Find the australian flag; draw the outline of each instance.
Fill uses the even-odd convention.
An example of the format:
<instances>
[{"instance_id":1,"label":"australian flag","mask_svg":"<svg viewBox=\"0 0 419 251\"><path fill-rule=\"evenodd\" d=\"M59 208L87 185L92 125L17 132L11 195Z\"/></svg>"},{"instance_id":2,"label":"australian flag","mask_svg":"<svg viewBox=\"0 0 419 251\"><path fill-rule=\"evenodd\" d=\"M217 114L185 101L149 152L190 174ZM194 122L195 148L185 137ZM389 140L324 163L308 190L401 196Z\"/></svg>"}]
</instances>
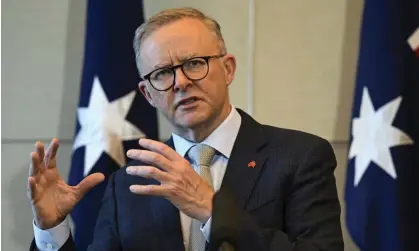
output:
<instances>
[{"instance_id":1,"label":"australian flag","mask_svg":"<svg viewBox=\"0 0 419 251\"><path fill-rule=\"evenodd\" d=\"M360 47L355 94L353 106L348 168L345 197L346 201L346 220L349 233L354 241L362 251L384 251L419 250L418 238L419 228L419 68L419 0L365 0L360 39Z\"/></svg>"},{"instance_id":2,"label":"australian flag","mask_svg":"<svg viewBox=\"0 0 419 251\"><path fill-rule=\"evenodd\" d=\"M84 60L75 135L69 181L70 185L77 185L85 176L98 172L105 174L105 181L94 188L86 195L74 209L71 214L74 225L75 234L74 239L78 250L87 250L87 246L92 242L92 238L107 179L111 173L124 166L128 160L125 153L129 149L139 147L138 139L145 136L152 139L157 139L158 132L156 111L143 97L137 90L137 85L140 79L136 67L133 45L133 40L136 28L144 22L142 0L126 0L122 1L110 0L87 0L87 9Z\"/></svg>"}]
</instances>

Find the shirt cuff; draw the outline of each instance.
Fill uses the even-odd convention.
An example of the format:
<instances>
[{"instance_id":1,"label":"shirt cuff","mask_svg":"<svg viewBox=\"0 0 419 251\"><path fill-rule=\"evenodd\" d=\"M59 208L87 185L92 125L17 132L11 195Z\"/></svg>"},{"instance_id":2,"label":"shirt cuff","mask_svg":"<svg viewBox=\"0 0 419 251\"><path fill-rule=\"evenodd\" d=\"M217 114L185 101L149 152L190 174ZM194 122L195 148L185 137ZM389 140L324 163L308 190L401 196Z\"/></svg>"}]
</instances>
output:
<instances>
[{"instance_id":1,"label":"shirt cuff","mask_svg":"<svg viewBox=\"0 0 419 251\"><path fill-rule=\"evenodd\" d=\"M33 221L33 225L35 241L38 251L58 251L65 243L69 237L70 233L70 229L69 224L67 217L64 221L58 225L54 227L49 229L43 230L36 226L35 221Z\"/></svg>"},{"instance_id":2,"label":"shirt cuff","mask_svg":"<svg viewBox=\"0 0 419 251\"><path fill-rule=\"evenodd\" d=\"M210 238L211 226L212 218L211 216L208 220L203 226L201 225L200 229L204 236L207 242L209 243Z\"/></svg>"}]
</instances>

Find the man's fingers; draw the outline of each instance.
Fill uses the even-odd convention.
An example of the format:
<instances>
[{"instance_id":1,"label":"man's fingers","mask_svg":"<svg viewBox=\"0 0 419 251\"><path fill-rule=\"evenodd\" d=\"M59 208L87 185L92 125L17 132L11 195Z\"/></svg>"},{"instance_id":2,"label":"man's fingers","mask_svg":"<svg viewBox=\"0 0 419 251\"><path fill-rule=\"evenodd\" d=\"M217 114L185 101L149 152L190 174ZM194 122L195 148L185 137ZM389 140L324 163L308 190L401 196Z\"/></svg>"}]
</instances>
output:
<instances>
[{"instance_id":1,"label":"man's fingers","mask_svg":"<svg viewBox=\"0 0 419 251\"><path fill-rule=\"evenodd\" d=\"M55 167L55 157L58 150L59 144L59 142L57 138L54 138L51 142L45 154L44 160L46 168L47 167Z\"/></svg>"},{"instance_id":2,"label":"man's fingers","mask_svg":"<svg viewBox=\"0 0 419 251\"><path fill-rule=\"evenodd\" d=\"M41 163L43 162L45 154L44 149L44 145L41 141L37 141L35 144L35 150L39 157Z\"/></svg>"},{"instance_id":3,"label":"man's fingers","mask_svg":"<svg viewBox=\"0 0 419 251\"><path fill-rule=\"evenodd\" d=\"M36 195L36 181L34 177L29 177L28 180L28 188L27 195L29 199L33 199Z\"/></svg>"},{"instance_id":4,"label":"man's fingers","mask_svg":"<svg viewBox=\"0 0 419 251\"><path fill-rule=\"evenodd\" d=\"M159 185L131 185L129 188L131 192L136 193L134 194L146 195L165 196L169 195L168 194L168 190L163 187Z\"/></svg>"},{"instance_id":5,"label":"man's fingers","mask_svg":"<svg viewBox=\"0 0 419 251\"><path fill-rule=\"evenodd\" d=\"M149 139L143 138L139 140L139 144L143 147L152 151L158 153L162 155L166 158L170 160L176 160L182 157L173 149L165 144L164 143Z\"/></svg>"},{"instance_id":6,"label":"man's fingers","mask_svg":"<svg viewBox=\"0 0 419 251\"><path fill-rule=\"evenodd\" d=\"M76 187L78 194L81 195L80 199L91 189L98 184L102 182L105 178L103 174L101 173L95 173L93 174L92 174L83 179Z\"/></svg>"},{"instance_id":7,"label":"man's fingers","mask_svg":"<svg viewBox=\"0 0 419 251\"><path fill-rule=\"evenodd\" d=\"M36 161L36 153L32 152L30 156L31 162L29 168L29 175L30 177L35 175Z\"/></svg>"},{"instance_id":8,"label":"man's fingers","mask_svg":"<svg viewBox=\"0 0 419 251\"><path fill-rule=\"evenodd\" d=\"M39 156L37 152L32 152L31 155L31 163L29 167L29 176L32 177L36 177L36 175L43 172L43 168L44 168L40 161L40 160Z\"/></svg>"},{"instance_id":9,"label":"man's fingers","mask_svg":"<svg viewBox=\"0 0 419 251\"><path fill-rule=\"evenodd\" d=\"M171 162L162 155L158 153L149 151L147 150L140 150L132 149L127 152L127 156L130 158L134 159L139 160L146 163L152 164L161 168L167 171L172 171L173 167L171 166Z\"/></svg>"},{"instance_id":10,"label":"man's fingers","mask_svg":"<svg viewBox=\"0 0 419 251\"><path fill-rule=\"evenodd\" d=\"M162 171L155 167L151 166L131 166L127 167L126 172L131 175L135 175L140 176L146 178L151 178L156 180L162 183L162 182L166 182L170 180L170 175L166 172Z\"/></svg>"}]
</instances>

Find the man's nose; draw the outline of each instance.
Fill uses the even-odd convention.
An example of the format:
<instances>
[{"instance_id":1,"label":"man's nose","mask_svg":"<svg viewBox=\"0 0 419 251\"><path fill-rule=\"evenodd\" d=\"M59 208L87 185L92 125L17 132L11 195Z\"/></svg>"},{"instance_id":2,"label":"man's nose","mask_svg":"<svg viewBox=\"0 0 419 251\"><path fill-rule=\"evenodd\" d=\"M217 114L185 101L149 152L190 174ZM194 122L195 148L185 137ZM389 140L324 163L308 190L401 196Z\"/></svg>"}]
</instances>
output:
<instances>
[{"instance_id":1,"label":"man's nose","mask_svg":"<svg viewBox=\"0 0 419 251\"><path fill-rule=\"evenodd\" d=\"M192 85L192 81L184 74L181 68L177 68L175 71L174 80L175 81L174 88L175 91L183 90L187 88L188 86Z\"/></svg>"}]
</instances>

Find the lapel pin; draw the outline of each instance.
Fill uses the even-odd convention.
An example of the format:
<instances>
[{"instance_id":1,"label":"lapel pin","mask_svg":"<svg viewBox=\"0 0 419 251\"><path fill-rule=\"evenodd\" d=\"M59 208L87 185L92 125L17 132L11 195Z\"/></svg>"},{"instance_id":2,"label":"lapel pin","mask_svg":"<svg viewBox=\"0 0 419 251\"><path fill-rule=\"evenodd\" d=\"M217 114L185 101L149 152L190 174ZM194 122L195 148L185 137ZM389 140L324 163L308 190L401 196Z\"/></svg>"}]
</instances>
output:
<instances>
[{"instance_id":1,"label":"lapel pin","mask_svg":"<svg viewBox=\"0 0 419 251\"><path fill-rule=\"evenodd\" d=\"M256 162L254 161L252 161L248 163L248 167L250 168L254 168L256 166Z\"/></svg>"}]
</instances>

